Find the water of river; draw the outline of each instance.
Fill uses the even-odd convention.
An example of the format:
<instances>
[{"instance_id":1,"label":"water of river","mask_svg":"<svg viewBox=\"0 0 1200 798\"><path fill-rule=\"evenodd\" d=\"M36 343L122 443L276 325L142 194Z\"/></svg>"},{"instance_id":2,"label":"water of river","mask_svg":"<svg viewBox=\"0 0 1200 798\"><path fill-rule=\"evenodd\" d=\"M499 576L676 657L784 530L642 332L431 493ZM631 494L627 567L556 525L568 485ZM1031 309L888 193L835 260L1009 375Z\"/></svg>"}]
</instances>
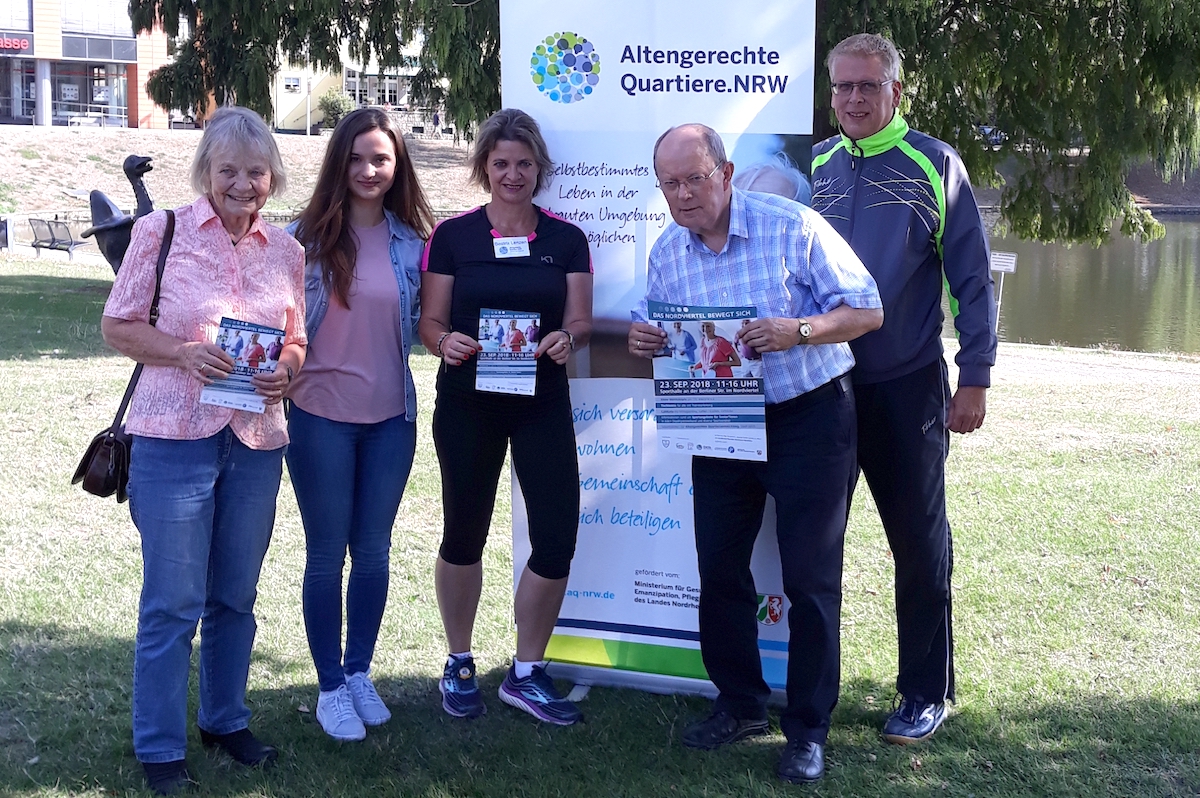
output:
<instances>
[{"instance_id":1,"label":"water of river","mask_svg":"<svg viewBox=\"0 0 1200 798\"><path fill-rule=\"evenodd\" d=\"M1135 351L1200 353L1200 217L1173 216L1163 219L1166 238L1145 244L1116 235L1104 247L1047 245L993 235L992 249L1018 253L1017 272L1005 276L999 331L1001 341L1082 347L1105 346ZM15 231L23 242L28 238L28 229ZM71 225L77 238L85 224ZM954 335L948 319L944 334ZM85 251L96 250L90 238Z\"/></svg>"},{"instance_id":2,"label":"water of river","mask_svg":"<svg viewBox=\"0 0 1200 798\"><path fill-rule=\"evenodd\" d=\"M1200 353L1200 217L1165 217L1166 238L1145 245L1117 235L1104 247L1047 245L993 236L992 249L1018 253L1016 273L1005 275L999 330L1001 341L1085 347L1104 345L1134 351Z\"/></svg>"}]
</instances>

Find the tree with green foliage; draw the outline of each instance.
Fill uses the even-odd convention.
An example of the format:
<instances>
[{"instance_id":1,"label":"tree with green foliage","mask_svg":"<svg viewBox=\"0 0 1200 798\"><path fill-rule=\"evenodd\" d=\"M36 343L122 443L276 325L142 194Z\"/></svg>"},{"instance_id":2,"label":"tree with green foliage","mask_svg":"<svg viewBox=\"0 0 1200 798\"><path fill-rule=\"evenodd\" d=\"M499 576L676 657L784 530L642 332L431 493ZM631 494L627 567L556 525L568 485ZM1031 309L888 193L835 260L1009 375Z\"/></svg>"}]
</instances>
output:
<instances>
[{"instance_id":1,"label":"tree with green foliage","mask_svg":"<svg viewBox=\"0 0 1200 798\"><path fill-rule=\"evenodd\" d=\"M203 0L130 0L130 13L135 35L159 25L174 42L175 61L150 73L147 83L148 96L160 107L193 111L198 117L205 114L212 98L218 106L234 102L251 108L270 120L272 111L271 85L280 67L280 41L284 34L283 20L271 10L249 0L207 2ZM187 36L180 38L180 18L187 21Z\"/></svg>"},{"instance_id":2,"label":"tree with green foliage","mask_svg":"<svg viewBox=\"0 0 1200 798\"><path fill-rule=\"evenodd\" d=\"M271 117L271 86L284 60L339 72L342 67L341 47L344 42L350 57L362 63L375 62L384 70L415 65L403 48L417 36L423 37L411 90L418 104L445 109L445 116L458 129L469 132L500 106L499 0L456 3L445 0L305 0L129 0L134 32L148 31L158 24L176 41L177 61L152 72L146 88L152 100L161 107L193 109L203 115L212 99L219 105L235 102ZM186 36L180 37L180 19L186 20Z\"/></svg>"},{"instance_id":3,"label":"tree with green foliage","mask_svg":"<svg viewBox=\"0 0 1200 798\"><path fill-rule=\"evenodd\" d=\"M849 34L870 29L893 38L904 57L905 113L913 126L956 145L977 185L997 185L1006 176L1000 214L1016 235L1047 241L1103 241L1116 219L1127 234L1148 238L1161 234L1161 226L1135 203L1124 182L1132 165L1150 158L1166 177L1192 170L1200 157L1200 20L1195 0L818 0L818 55ZM412 90L418 103L444 108L447 120L467 132L500 106L499 0L305 0L130 0L136 31L163 19L168 33L176 36L180 13L191 22L191 35L180 45L178 62L154 72L148 89L159 106L203 109L210 92L219 104L234 100L265 113L270 107L270 84L283 58L340 69L339 44L346 42L351 58L391 69L404 63L403 44L424 34ZM816 129L829 131L828 75L817 68ZM981 124L994 126L1007 137L996 147L978 132Z\"/></svg>"},{"instance_id":4,"label":"tree with green foliage","mask_svg":"<svg viewBox=\"0 0 1200 798\"><path fill-rule=\"evenodd\" d=\"M1165 178L1193 170L1200 155L1200 14L1194 0L866 0L854 3L827 0L820 38L827 49L847 35L867 29L891 37L903 54L907 119L915 127L952 143L960 152L976 184L997 185L1002 171L1007 179L1001 198L1001 217L1018 236L1045 241L1098 242L1106 238L1115 218L1125 234L1149 239L1161 235L1162 227L1135 202L1125 184L1132 164L1151 159ZM828 75L818 69L818 115L828 115ZM997 146L989 145L979 131L981 123L997 128L1006 138Z\"/></svg>"}]
</instances>

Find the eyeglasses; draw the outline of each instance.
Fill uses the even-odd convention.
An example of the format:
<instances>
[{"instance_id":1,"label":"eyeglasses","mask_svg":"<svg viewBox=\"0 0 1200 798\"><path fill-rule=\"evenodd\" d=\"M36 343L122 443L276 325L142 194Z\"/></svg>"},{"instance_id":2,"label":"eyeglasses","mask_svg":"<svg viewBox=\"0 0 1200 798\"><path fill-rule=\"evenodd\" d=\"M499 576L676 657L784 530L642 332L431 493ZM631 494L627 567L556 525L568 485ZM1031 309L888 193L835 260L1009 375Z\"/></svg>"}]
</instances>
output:
<instances>
[{"instance_id":1,"label":"eyeglasses","mask_svg":"<svg viewBox=\"0 0 1200 798\"><path fill-rule=\"evenodd\" d=\"M725 162L719 164L707 175L694 175L683 181L673 180L664 180L656 182L656 187L668 194L677 192L681 185L686 184L690 190L694 192L700 190L709 179L720 169L725 165Z\"/></svg>"},{"instance_id":2,"label":"eyeglasses","mask_svg":"<svg viewBox=\"0 0 1200 798\"><path fill-rule=\"evenodd\" d=\"M897 81L893 80L885 80L887 81L836 82L831 85L832 91L834 95L842 95L851 96L856 87L863 97L873 97L878 96L883 86Z\"/></svg>"}]
</instances>

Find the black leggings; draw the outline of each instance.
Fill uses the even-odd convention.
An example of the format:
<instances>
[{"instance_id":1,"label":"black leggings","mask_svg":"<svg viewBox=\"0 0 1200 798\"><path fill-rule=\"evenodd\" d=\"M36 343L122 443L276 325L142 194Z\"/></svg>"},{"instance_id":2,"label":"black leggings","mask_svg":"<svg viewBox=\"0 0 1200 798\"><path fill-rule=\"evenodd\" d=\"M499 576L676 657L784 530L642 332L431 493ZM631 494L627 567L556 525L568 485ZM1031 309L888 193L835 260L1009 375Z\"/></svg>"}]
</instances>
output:
<instances>
[{"instance_id":1,"label":"black leggings","mask_svg":"<svg viewBox=\"0 0 1200 798\"><path fill-rule=\"evenodd\" d=\"M506 448L511 440L513 466L525 499L532 552L527 565L532 572L546 579L567 578L575 549L579 511L579 473L569 391L564 387L547 396L532 397L478 392L440 383L433 418L433 435L441 470L444 511L444 534L439 554L443 560L454 565L472 565L480 561L488 533Z\"/></svg>"}]
</instances>

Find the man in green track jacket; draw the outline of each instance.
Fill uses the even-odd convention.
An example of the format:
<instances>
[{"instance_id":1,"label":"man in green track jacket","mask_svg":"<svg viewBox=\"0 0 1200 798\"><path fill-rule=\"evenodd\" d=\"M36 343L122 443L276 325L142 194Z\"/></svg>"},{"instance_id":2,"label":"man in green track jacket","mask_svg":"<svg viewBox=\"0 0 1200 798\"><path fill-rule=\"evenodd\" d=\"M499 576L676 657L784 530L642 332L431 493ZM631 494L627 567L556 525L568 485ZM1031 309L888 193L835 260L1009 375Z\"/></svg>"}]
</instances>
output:
<instances>
[{"instance_id":1,"label":"man in green track jacket","mask_svg":"<svg viewBox=\"0 0 1200 798\"><path fill-rule=\"evenodd\" d=\"M896 605L899 645L898 708L885 723L884 737L893 743L912 743L932 736L946 716L946 703L954 700L953 645L951 615L952 543L946 512L944 468L951 432L970 433L982 425L996 348L994 300L986 233L961 159L951 146L910 128L897 110L902 96L899 55L891 42L874 34L859 34L837 44L827 59L833 92L831 102L842 133L813 147L813 205L849 243L877 281L884 307L884 326L850 343L857 362L853 374L857 404L859 464L876 501L896 565ZM943 280L948 286L960 343L958 388L951 396L941 341Z\"/></svg>"}]
</instances>

